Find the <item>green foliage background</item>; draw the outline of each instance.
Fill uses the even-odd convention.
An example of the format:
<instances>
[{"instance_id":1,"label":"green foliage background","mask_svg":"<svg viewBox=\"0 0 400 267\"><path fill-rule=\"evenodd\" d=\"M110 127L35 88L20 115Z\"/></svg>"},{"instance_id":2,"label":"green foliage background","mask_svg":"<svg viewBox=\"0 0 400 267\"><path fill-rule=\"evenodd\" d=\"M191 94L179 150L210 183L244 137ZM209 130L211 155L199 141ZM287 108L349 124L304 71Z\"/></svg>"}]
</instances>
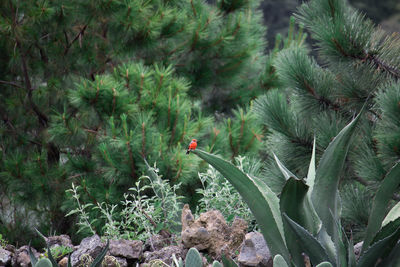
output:
<instances>
[{"instance_id":1,"label":"green foliage background","mask_svg":"<svg viewBox=\"0 0 400 267\"><path fill-rule=\"evenodd\" d=\"M183 183L178 194L185 196L185 201L195 205L200 197L195 191L202 185L196 175L207 168L204 162L186 153L186 147L192 138L199 139L199 148L231 159L243 155L264 160L267 167L262 171L267 183L278 193L283 185L278 167L273 160L273 152L299 177L306 175L313 137L317 136L317 159L343 126L349 122L367 99L367 112L361 123L362 134L356 140L343 176L343 199L366 198L373 195L376 185L399 156L398 119L398 52L398 36L389 37L343 1L336 1L335 24L323 8L313 12L300 9L298 19L307 29L321 51L317 60L310 56L314 52L306 44L302 26L295 26L294 20L274 23L298 4L288 0L284 9L269 1L246 0L232 1L116 0L28 1L9 0L0 2L0 186L0 232L12 242L27 242L32 236L32 225L44 232L68 233L79 239L74 226L79 218L63 216L74 207L72 196L64 192L73 184L80 185L82 202L96 205L100 203L119 204L124 195L148 169L144 159L152 165L156 162L162 176L172 184ZM289 25L287 36L269 34L271 52L267 49L266 32L260 7L264 8L265 20L284 29ZM351 218L358 206L344 205L350 221L356 220L361 229L369 210ZM396 4L389 0L379 8L372 16L378 21L383 18L381 10L396 10ZM101 212L93 210L89 215L91 219L98 218ZM357 182L352 191L345 186Z\"/></svg>"}]
</instances>

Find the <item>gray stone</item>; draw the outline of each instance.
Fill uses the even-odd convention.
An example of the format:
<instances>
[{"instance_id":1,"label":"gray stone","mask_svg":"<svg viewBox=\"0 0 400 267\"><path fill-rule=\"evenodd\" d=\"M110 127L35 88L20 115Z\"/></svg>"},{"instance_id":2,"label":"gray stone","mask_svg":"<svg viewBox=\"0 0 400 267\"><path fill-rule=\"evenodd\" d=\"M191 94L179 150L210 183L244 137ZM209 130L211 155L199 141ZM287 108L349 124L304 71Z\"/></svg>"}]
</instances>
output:
<instances>
[{"instance_id":1,"label":"gray stone","mask_svg":"<svg viewBox=\"0 0 400 267\"><path fill-rule=\"evenodd\" d=\"M30 261L31 263L28 250L29 247L25 245L20 248L16 250L14 257L12 259L12 266L18 267L16 266L25 267L31 266ZM36 258L40 257L39 256L39 253L33 248L31 248L32 251Z\"/></svg>"},{"instance_id":2,"label":"gray stone","mask_svg":"<svg viewBox=\"0 0 400 267\"><path fill-rule=\"evenodd\" d=\"M253 232L246 234L245 239L243 242L238 258L238 262L243 266L269 267L272 267L272 259L271 255L264 238L262 234L257 232Z\"/></svg>"},{"instance_id":3,"label":"gray stone","mask_svg":"<svg viewBox=\"0 0 400 267\"><path fill-rule=\"evenodd\" d=\"M94 259L97 257L104 248L106 243L102 243L100 238L97 234L93 236L89 237L83 239L80 244L77 250L74 251L71 256L71 262L72 266L78 266L82 256L86 256L88 255Z\"/></svg>"},{"instance_id":4,"label":"gray stone","mask_svg":"<svg viewBox=\"0 0 400 267\"><path fill-rule=\"evenodd\" d=\"M169 245L171 241L170 238L166 238L161 235L157 234L155 234L148 238L145 243L145 247L147 251L156 251L161 249Z\"/></svg>"},{"instance_id":5,"label":"gray stone","mask_svg":"<svg viewBox=\"0 0 400 267\"><path fill-rule=\"evenodd\" d=\"M179 259L180 257L183 258L183 251L181 247L177 246L168 246L170 247L165 247L160 250L152 252L145 252L143 256L144 256L144 263L148 263L153 260L159 259L160 260L169 265L172 265L172 255L175 254L176 258ZM142 265L146 266L146 264Z\"/></svg>"},{"instance_id":6,"label":"gray stone","mask_svg":"<svg viewBox=\"0 0 400 267\"><path fill-rule=\"evenodd\" d=\"M105 256L105 257L102 263L102 266L111 267L127 267L128 265L127 259L118 257L110 256Z\"/></svg>"},{"instance_id":7,"label":"gray stone","mask_svg":"<svg viewBox=\"0 0 400 267\"><path fill-rule=\"evenodd\" d=\"M74 247L70 238L68 235L62 235L58 236L51 236L46 238L46 240L49 246L52 247L57 246L61 246L73 248Z\"/></svg>"},{"instance_id":8,"label":"gray stone","mask_svg":"<svg viewBox=\"0 0 400 267\"><path fill-rule=\"evenodd\" d=\"M11 264L12 256L13 256L12 252L9 251L0 247L0 266L6 266Z\"/></svg>"},{"instance_id":9,"label":"gray stone","mask_svg":"<svg viewBox=\"0 0 400 267\"><path fill-rule=\"evenodd\" d=\"M109 251L110 255L118 257L122 257L128 259L138 259L142 256L143 250L143 245L142 241L134 240L127 240L122 239L118 240L110 240Z\"/></svg>"}]
</instances>

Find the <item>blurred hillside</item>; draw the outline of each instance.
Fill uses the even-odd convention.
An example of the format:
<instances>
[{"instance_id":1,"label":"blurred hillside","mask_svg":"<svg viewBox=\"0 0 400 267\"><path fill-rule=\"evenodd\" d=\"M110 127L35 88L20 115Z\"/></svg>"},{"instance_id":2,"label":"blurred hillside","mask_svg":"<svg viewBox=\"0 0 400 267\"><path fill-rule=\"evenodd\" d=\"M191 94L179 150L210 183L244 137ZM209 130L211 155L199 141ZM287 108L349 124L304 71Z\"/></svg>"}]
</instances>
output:
<instances>
[{"instance_id":1,"label":"blurred hillside","mask_svg":"<svg viewBox=\"0 0 400 267\"><path fill-rule=\"evenodd\" d=\"M400 2L397 0L349 0L350 4L355 8L362 11L376 23L380 24L384 29L391 32L400 31ZM268 41L268 47L269 49L273 48L275 35L278 33L285 34L289 24L289 17L302 2L301 0L284 0L280 1L272 0L264 0L260 6L264 14L264 21L268 28L268 33L267 37Z\"/></svg>"}]
</instances>

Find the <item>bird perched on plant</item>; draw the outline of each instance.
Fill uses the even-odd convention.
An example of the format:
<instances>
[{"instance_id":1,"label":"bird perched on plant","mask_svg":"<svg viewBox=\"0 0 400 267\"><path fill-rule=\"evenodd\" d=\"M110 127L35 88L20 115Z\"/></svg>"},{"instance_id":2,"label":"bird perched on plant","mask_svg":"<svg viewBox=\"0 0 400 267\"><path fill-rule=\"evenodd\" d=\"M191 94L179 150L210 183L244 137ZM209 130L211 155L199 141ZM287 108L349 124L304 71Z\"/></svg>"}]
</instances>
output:
<instances>
[{"instance_id":1,"label":"bird perched on plant","mask_svg":"<svg viewBox=\"0 0 400 267\"><path fill-rule=\"evenodd\" d=\"M187 154L191 153L189 152L195 150L197 146L197 141L196 139L192 139L192 140L189 145L186 153Z\"/></svg>"}]
</instances>

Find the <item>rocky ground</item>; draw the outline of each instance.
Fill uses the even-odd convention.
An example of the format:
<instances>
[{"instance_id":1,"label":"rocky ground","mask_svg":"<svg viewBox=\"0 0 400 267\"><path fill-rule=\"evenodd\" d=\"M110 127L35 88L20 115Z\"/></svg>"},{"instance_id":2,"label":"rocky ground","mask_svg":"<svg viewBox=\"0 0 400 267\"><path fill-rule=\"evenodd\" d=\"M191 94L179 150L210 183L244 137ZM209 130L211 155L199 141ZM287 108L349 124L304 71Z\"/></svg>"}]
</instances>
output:
<instances>
[{"instance_id":1,"label":"rocky ground","mask_svg":"<svg viewBox=\"0 0 400 267\"><path fill-rule=\"evenodd\" d=\"M220 260L222 255L227 255L238 263L240 267L254 266L263 267L272 266L272 258L263 236L257 232L246 233L248 223L237 217L230 227L218 210L209 211L200 215L196 220L186 204L182 212L182 232L178 242L174 243L160 235L154 235L145 242L134 240L110 240L108 253L103 262L103 266L118 266L125 267L130 266L151 267L160 266L160 260L172 267L172 256L184 258L189 248L194 247L210 259ZM71 255L72 266L85 266L85 263L96 257L107 244L96 235L83 239L79 245L74 246L67 235L48 237L47 241L50 247L59 246L70 247L73 251ZM30 266L30 260L27 246L16 248L10 245L4 248L0 248L0 266ZM60 266L66 267L68 258L64 256L58 260ZM205 256L204 258L204 267L209 265ZM32 249L38 258L41 254ZM361 247L358 243L354 248Z\"/></svg>"}]
</instances>

